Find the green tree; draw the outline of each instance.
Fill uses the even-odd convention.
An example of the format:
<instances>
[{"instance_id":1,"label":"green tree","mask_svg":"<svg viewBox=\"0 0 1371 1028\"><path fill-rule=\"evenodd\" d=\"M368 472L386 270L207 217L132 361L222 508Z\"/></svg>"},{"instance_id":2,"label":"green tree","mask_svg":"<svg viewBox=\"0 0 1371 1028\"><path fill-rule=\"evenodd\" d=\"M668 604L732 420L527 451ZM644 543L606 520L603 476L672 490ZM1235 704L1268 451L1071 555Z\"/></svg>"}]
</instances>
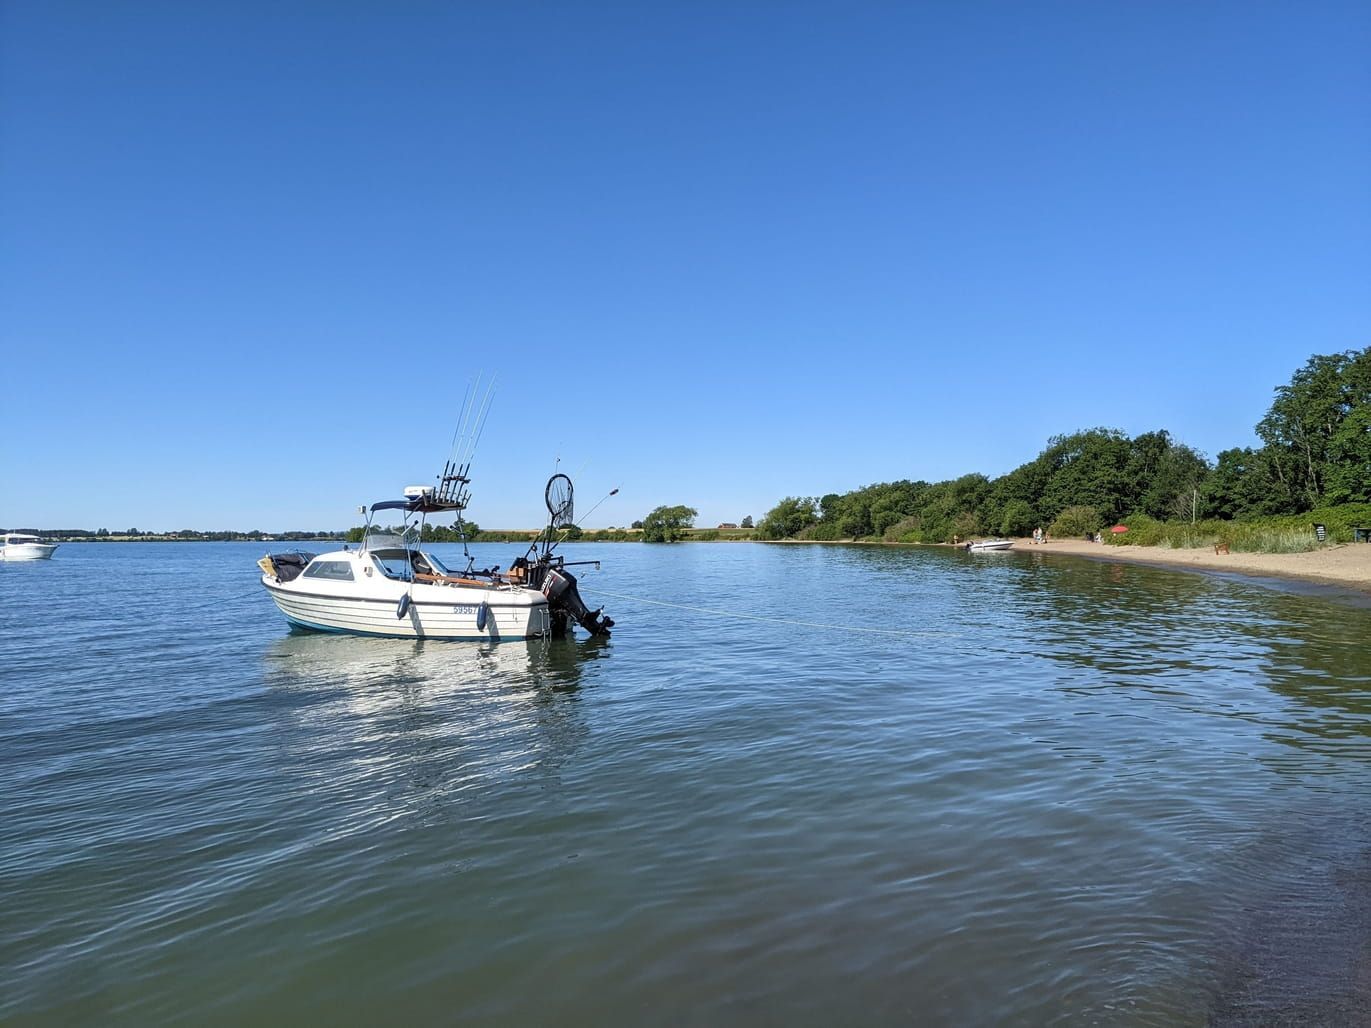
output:
<instances>
[{"instance_id":1,"label":"green tree","mask_svg":"<svg viewBox=\"0 0 1371 1028\"><path fill-rule=\"evenodd\" d=\"M1291 514L1316 507L1329 489L1330 479L1346 482L1340 470L1345 449L1344 424L1353 413L1371 403L1371 346L1363 350L1312 356L1287 385L1276 388L1276 398L1256 430L1264 443L1272 472L1293 500ZM1356 437L1355 427L1349 434Z\"/></svg>"},{"instance_id":2,"label":"green tree","mask_svg":"<svg viewBox=\"0 0 1371 1028\"><path fill-rule=\"evenodd\" d=\"M1037 459L1049 472L1036 507L1046 516L1053 517L1068 506L1085 505L1093 506L1112 518L1120 517L1131 505L1128 466L1133 453L1131 442L1124 433L1116 429L1096 428L1050 439L1048 447Z\"/></svg>"},{"instance_id":3,"label":"green tree","mask_svg":"<svg viewBox=\"0 0 1371 1028\"><path fill-rule=\"evenodd\" d=\"M1362 503L1371 502L1371 404L1362 404L1348 414L1329 442L1329 467L1326 477L1326 499L1333 504Z\"/></svg>"},{"instance_id":4,"label":"green tree","mask_svg":"<svg viewBox=\"0 0 1371 1028\"><path fill-rule=\"evenodd\" d=\"M855 504L854 509L840 517L837 523L836 538L858 539L873 534L874 529L871 522L869 508L864 504Z\"/></svg>"},{"instance_id":5,"label":"green tree","mask_svg":"<svg viewBox=\"0 0 1371 1028\"><path fill-rule=\"evenodd\" d=\"M1161 517L1169 500L1152 487L1172 445L1170 434L1165 429L1140 434L1129 441L1129 451L1119 485L1119 501L1114 512L1118 515L1140 511L1155 517Z\"/></svg>"},{"instance_id":6,"label":"green tree","mask_svg":"<svg viewBox=\"0 0 1371 1028\"><path fill-rule=\"evenodd\" d=\"M1296 504L1286 485L1274 471L1272 455L1266 449L1234 448L1219 453L1216 465L1205 485L1204 508L1206 515L1228 520L1243 517L1287 512Z\"/></svg>"},{"instance_id":7,"label":"green tree","mask_svg":"<svg viewBox=\"0 0 1371 1028\"><path fill-rule=\"evenodd\" d=\"M753 529L753 520L751 515L744 516L740 524L743 529Z\"/></svg>"},{"instance_id":8,"label":"green tree","mask_svg":"<svg viewBox=\"0 0 1371 1028\"><path fill-rule=\"evenodd\" d=\"M758 535L764 539L778 539L793 538L818 522L818 503L814 498L794 497L786 497L768 512L757 527Z\"/></svg>"},{"instance_id":9,"label":"green tree","mask_svg":"<svg viewBox=\"0 0 1371 1028\"><path fill-rule=\"evenodd\" d=\"M931 543L970 533L970 526L998 527L1005 534L1020 534L1059 517L1070 508L1092 508L1102 525L1122 520L1193 519L1201 515L1226 519L1302 512L1319 503L1371 502L1371 349L1312 357L1276 395L1276 400L1257 429L1262 447L1224 450L1212 466L1201 452L1174 440L1165 429L1130 437L1118 429L1094 428L1051 438L1039 456L991 482L978 474L938 483L900 481L870 485L844 494L828 493L820 499L787 496L760 521L758 537L827 539L872 537ZM1078 527L1087 521L1077 509L1061 523Z\"/></svg>"},{"instance_id":10,"label":"green tree","mask_svg":"<svg viewBox=\"0 0 1371 1028\"><path fill-rule=\"evenodd\" d=\"M1134 509L1160 519L1175 518L1192 522L1200 513L1194 506L1196 495L1204 488L1213 470L1202 454L1188 446L1168 442L1168 446L1161 454L1145 492Z\"/></svg>"},{"instance_id":11,"label":"green tree","mask_svg":"<svg viewBox=\"0 0 1371 1028\"><path fill-rule=\"evenodd\" d=\"M999 532L1005 536L1026 536L1030 534L1039 521L1036 512L1031 504L1023 500L1011 500L1004 508L1000 519Z\"/></svg>"},{"instance_id":12,"label":"green tree","mask_svg":"<svg viewBox=\"0 0 1371 1028\"><path fill-rule=\"evenodd\" d=\"M694 518L698 516L698 512L693 508L681 505L675 506L660 506L648 514L643 520L643 541L648 542L674 542L684 537L686 530L692 526Z\"/></svg>"}]
</instances>

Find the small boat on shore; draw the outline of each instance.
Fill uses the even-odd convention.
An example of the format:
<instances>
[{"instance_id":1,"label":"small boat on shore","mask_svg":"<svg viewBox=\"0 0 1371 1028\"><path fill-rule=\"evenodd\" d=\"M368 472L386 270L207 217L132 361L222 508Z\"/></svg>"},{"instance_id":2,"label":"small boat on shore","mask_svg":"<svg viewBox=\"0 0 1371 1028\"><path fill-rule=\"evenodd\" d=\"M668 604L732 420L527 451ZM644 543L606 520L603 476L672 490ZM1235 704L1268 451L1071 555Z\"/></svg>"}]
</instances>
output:
<instances>
[{"instance_id":1,"label":"small boat on shore","mask_svg":"<svg viewBox=\"0 0 1371 1028\"><path fill-rule=\"evenodd\" d=\"M969 552L999 552L1006 551L1012 548L1014 541L1006 539L990 539L965 543L965 549Z\"/></svg>"},{"instance_id":2,"label":"small boat on shore","mask_svg":"<svg viewBox=\"0 0 1371 1028\"><path fill-rule=\"evenodd\" d=\"M18 533L8 533L3 536L3 542L0 542L0 559L12 561L50 559L59 544L46 543L37 535Z\"/></svg>"}]
</instances>

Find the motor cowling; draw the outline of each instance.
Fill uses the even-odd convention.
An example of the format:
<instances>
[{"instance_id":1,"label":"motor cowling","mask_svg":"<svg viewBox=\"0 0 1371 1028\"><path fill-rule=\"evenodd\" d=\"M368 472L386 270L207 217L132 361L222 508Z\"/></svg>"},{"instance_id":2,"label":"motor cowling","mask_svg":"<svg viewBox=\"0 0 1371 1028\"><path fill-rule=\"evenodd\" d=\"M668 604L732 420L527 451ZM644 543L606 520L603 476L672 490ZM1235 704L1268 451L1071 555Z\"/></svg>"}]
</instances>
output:
<instances>
[{"instance_id":1,"label":"motor cowling","mask_svg":"<svg viewBox=\"0 0 1371 1028\"><path fill-rule=\"evenodd\" d=\"M549 568L542 584L541 591L548 600L555 622L569 616L594 636L608 636L614 621L602 615L603 608L590 611L580 596L575 576L564 569Z\"/></svg>"}]
</instances>

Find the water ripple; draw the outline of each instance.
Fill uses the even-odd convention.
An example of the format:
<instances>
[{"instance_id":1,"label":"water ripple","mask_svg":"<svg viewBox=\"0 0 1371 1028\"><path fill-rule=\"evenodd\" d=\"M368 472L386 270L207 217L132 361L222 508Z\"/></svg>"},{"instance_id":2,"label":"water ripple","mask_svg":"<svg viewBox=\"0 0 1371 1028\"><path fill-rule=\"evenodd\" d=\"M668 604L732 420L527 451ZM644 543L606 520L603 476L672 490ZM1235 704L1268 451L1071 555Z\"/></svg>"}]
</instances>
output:
<instances>
[{"instance_id":1,"label":"water ripple","mask_svg":"<svg viewBox=\"0 0 1371 1028\"><path fill-rule=\"evenodd\" d=\"M289 632L255 582L253 547L209 544L66 546L48 567L0 570L0 599L10 627L1 643L0 764L11 798L0 826L0 1019L39 1023L123 1019L671 1022L835 1021L1188 1023L1346 1011L1371 839L1359 812L1371 774L1371 613L1225 579L1016 553L986 560L954 551L724 545L583 547L608 568L585 587L758 616L923 633L913 638L813 630L616 600L614 639L473 645L342 638ZM1300 928L1305 908L1333 927L1323 935Z\"/></svg>"}]
</instances>

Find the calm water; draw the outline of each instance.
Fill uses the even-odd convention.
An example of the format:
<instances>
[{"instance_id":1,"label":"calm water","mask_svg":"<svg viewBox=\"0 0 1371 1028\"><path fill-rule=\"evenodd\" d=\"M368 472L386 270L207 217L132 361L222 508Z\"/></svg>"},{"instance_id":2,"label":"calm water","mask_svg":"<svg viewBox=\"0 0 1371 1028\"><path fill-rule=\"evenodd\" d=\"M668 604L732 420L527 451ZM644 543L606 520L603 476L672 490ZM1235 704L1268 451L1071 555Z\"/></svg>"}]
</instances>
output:
<instances>
[{"instance_id":1,"label":"calm water","mask_svg":"<svg viewBox=\"0 0 1371 1028\"><path fill-rule=\"evenodd\" d=\"M1356 1020L1348 986L1367 917L1371 730L1371 611L1231 580L1023 553L974 556L947 550L721 545L567 547L608 562L582 585L620 624L610 642L412 643L292 633L256 581L257 544L65 545L52 562L0 565L0 782L0 1021L147 1020L642 1023L1183 1023L1293 1015ZM644 599L839 626L805 628L648 604ZM513 545L477 547L483 563L508 563Z\"/></svg>"}]
</instances>

